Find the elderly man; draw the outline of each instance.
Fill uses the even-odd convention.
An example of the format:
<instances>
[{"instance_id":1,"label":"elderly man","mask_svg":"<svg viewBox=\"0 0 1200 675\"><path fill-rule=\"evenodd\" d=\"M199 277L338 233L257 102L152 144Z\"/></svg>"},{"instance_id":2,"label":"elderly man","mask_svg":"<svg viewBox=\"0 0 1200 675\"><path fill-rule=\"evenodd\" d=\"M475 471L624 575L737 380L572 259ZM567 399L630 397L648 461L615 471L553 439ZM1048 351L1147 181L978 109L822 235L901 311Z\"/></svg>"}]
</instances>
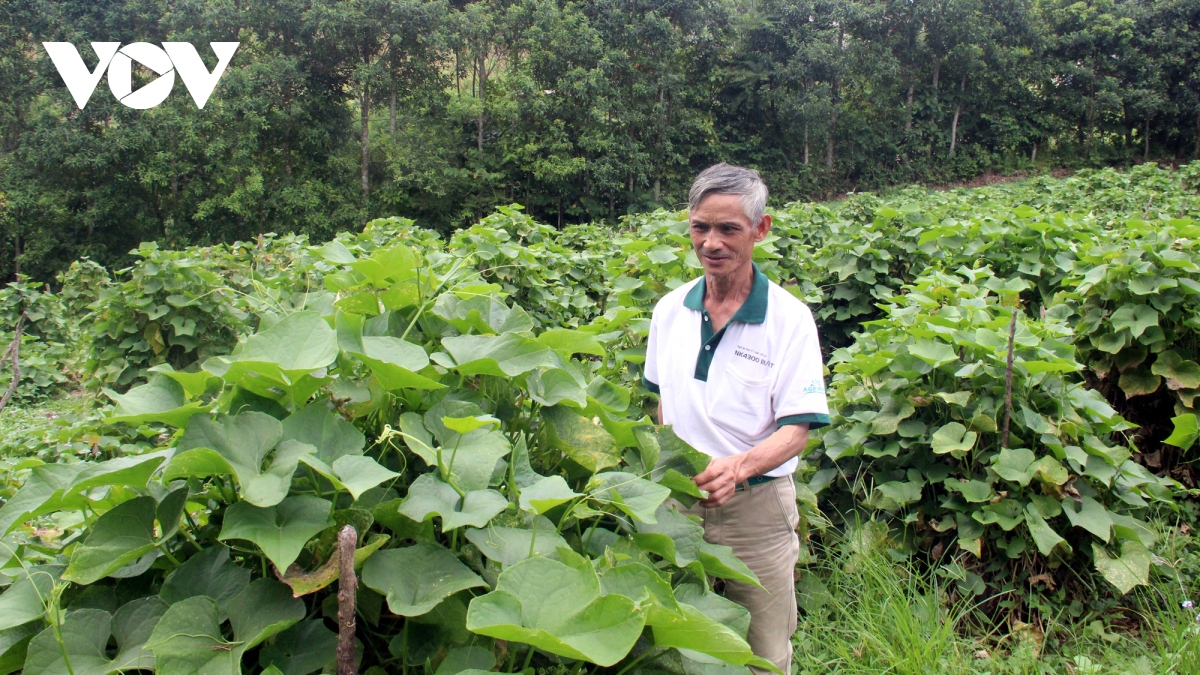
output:
<instances>
[{"instance_id":1,"label":"elderly man","mask_svg":"<svg viewBox=\"0 0 1200 675\"><path fill-rule=\"evenodd\" d=\"M807 306L769 279L752 263L754 245L767 237L773 219L764 213L768 191L757 171L722 163L705 170L694 180L689 197L690 237L705 275L674 290L661 299L653 311L643 381L647 389L659 395L659 422L673 425L676 435L714 459L695 481L709 496L685 512L702 517L707 541L728 546L758 577L763 587L729 581L726 596L748 609L750 614L748 641L754 652L790 674L791 640L797 620L793 573L798 555L796 494L792 476L811 429L829 424L817 328Z\"/></svg>"}]
</instances>

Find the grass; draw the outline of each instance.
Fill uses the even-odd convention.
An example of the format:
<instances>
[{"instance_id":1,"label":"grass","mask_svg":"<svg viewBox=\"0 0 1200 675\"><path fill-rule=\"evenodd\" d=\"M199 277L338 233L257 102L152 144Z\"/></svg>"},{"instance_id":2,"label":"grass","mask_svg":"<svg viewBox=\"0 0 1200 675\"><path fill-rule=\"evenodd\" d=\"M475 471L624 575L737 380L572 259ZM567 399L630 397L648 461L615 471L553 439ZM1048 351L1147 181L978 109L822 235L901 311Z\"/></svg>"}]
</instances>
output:
<instances>
[{"instance_id":1,"label":"grass","mask_svg":"<svg viewBox=\"0 0 1200 675\"><path fill-rule=\"evenodd\" d=\"M797 586L802 612L796 637L793 673L797 675L837 674L956 675L1060 674L1075 675L1200 675L1200 608L1181 608L1179 586L1163 575L1161 586L1138 590L1126 597L1124 606L1099 615L1089 614L1081 622L1037 627L1016 622L1001 632L977 609L986 596L964 602L954 590L968 582L948 567L937 574L920 573L911 563L893 561L882 546L865 544L861 538L848 538L829 550L824 563L802 570Z\"/></svg>"}]
</instances>

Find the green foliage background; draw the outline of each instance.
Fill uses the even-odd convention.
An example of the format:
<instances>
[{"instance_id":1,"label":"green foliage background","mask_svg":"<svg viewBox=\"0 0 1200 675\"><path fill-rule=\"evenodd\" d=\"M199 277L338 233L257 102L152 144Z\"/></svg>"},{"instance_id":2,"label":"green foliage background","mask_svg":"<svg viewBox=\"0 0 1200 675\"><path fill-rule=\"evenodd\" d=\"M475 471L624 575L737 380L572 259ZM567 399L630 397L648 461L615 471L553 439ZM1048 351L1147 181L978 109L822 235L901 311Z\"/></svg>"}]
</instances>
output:
<instances>
[{"instance_id":1,"label":"green foliage background","mask_svg":"<svg viewBox=\"0 0 1200 675\"><path fill-rule=\"evenodd\" d=\"M333 654L337 529L356 526L362 669L423 668L451 675L474 669L714 675L764 665L746 646L747 613L718 594L714 579L754 580L747 567L666 502L700 497L691 479L708 460L646 414L653 402L639 385L651 307L664 293L700 274L682 211L627 216L619 225L548 226L511 204L448 237L401 218L380 219L316 245L298 235L179 250L143 244L132 267L113 271L79 260L60 276L61 294L14 282L2 294L7 334L25 316L21 394L26 401L76 387L102 393L78 411L53 409L52 425L13 420L0 446L0 568L9 582L0 597L0 671L31 674L128 670L309 673L328 668ZM942 664L965 673L962 630L1005 631L1024 672L1047 672L1056 623L1079 620L1104 639L1110 617L1166 606L1156 662L1173 669L1194 662L1193 610L1173 609L1200 590L1191 531L1169 523L1194 519L1200 378L1195 303L1200 301L1200 162L1172 171L1149 165L950 192L909 189L888 200L864 193L830 205L794 203L772 211L777 226L753 254L761 270L811 306L828 347L832 425L813 438L795 475L804 548L797 592L808 622L836 621L833 642L798 636L800 666L839 662L918 673ZM883 606L854 609L877 590ZM1012 407L1004 402L1011 357Z\"/></svg>"},{"instance_id":2,"label":"green foliage background","mask_svg":"<svg viewBox=\"0 0 1200 675\"><path fill-rule=\"evenodd\" d=\"M48 280L84 254L112 268L132 264L140 241L158 241L165 249L246 240L267 232L297 232L321 241L380 216L402 214L443 233L478 220L501 204L522 203L534 217L558 227L680 205L695 171L722 159L760 168L781 202L916 181L947 182L1041 166L1096 166L1145 159L1179 160L1200 155L1200 7L1195 0L915 0L700 0L480 0L331 0L87 2L2 0L0 18L0 270ZM90 60L89 41L193 41L212 67L207 41L242 42L208 106L198 111L182 87L153 111L134 111L115 102L102 81L85 110L77 109L40 43L69 40Z\"/></svg>"}]
</instances>

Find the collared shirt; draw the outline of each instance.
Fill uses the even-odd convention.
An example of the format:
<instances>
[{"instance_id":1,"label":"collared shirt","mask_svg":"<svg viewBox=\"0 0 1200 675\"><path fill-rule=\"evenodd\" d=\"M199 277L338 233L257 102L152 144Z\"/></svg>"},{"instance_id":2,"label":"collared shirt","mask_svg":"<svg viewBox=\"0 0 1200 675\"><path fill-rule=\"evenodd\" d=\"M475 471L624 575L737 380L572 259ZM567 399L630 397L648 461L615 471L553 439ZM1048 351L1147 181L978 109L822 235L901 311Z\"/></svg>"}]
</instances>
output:
<instances>
[{"instance_id":1,"label":"collared shirt","mask_svg":"<svg viewBox=\"0 0 1200 675\"><path fill-rule=\"evenodd\" d=\"M830 424L817 329L809 308L777 284L772 283L755 265L753 286L747 299L723 328L714 332L711 318L703 303L707 286L703 276L682 286L663 297L653 311L642 383L650 390L660 395L662 422L671 425L679 438L712 457L734 456L752 449L786 424L808 423L811 430ZM764 475L787 476L794 472L798 461L794 458Z\"/></svg>"}]
</instances>

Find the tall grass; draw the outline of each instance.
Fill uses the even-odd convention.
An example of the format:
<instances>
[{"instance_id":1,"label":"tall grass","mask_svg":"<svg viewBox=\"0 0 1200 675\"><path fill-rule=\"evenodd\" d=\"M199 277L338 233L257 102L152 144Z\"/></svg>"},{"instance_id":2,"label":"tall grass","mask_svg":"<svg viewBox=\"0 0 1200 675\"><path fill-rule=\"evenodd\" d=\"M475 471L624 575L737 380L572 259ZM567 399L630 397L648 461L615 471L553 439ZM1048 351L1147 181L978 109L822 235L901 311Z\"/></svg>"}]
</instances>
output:
<instances>
[{"instance_id":1,"label":"tall grass","mask_svg":"<svg viewBox=\"0 0 1200 675\"><path fill-rule=\"evenodd\" d=\"M793 639L795 650L793 672L797 675L857 674L886 675L1200 675L1200 623L1196 619L1197 608L1180 608L1178 586L1144 589L1127 597L1123 616L1136 618L1136 631L1117 629L1090 615L1085 623L1057 625L1049 636L1031 627L989 630L974 604L984 599L962 600L972 594L953 591L963 582L946 575L924 573L906 560L894 561L885 547L861 528L827 550L822 562L801 570L796 589L802 610L798 630Z\"/></svg>"}]
</instances>

